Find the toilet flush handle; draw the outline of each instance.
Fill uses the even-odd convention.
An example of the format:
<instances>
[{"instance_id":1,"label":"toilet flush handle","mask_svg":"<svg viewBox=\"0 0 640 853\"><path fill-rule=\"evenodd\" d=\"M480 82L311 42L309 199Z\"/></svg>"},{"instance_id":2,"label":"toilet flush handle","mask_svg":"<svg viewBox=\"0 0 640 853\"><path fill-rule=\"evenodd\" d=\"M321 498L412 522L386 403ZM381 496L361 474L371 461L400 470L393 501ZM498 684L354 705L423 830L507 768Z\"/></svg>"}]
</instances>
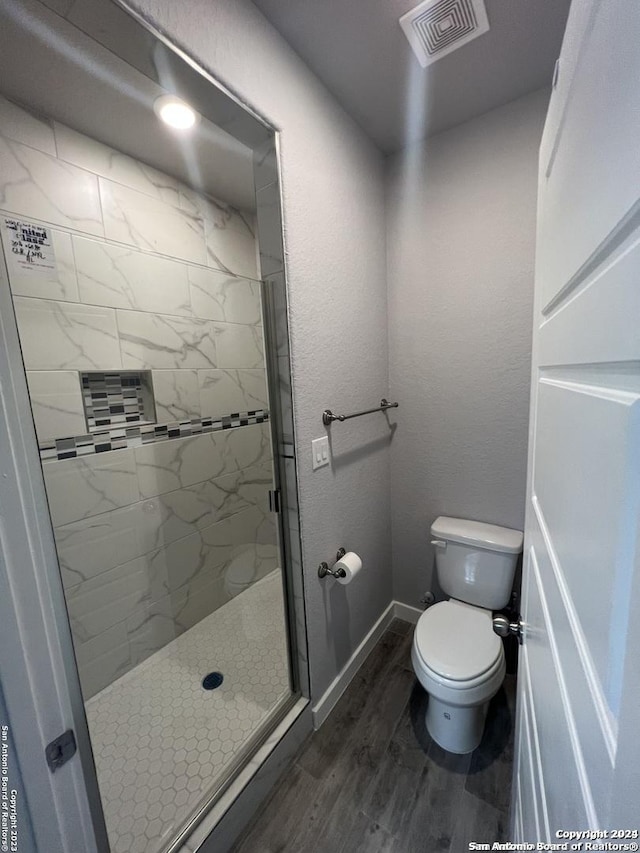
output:
<instances>
[{"instance_id":1,"label":"toilet flush handle","mask_svg":"<svg viewBox=\"0 0 640 853\"><path fill-rule=\"evenodd\" d=\"M431 545L436 548L446 549L447 545L447 542L443 540L439 540L435 539L431 541Z\"/></svg>"}]
</instances>

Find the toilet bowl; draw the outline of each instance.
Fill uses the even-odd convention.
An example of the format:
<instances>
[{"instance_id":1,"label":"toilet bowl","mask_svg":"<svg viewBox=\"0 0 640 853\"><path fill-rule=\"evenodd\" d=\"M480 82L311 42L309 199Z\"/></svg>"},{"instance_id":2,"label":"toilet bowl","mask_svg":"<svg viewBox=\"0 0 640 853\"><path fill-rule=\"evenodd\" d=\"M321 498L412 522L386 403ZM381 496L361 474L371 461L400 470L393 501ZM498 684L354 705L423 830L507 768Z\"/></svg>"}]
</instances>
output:
<instances>
[{"instance_id":1,"label":"toilet bowl","mask_svg":"<svg viewBox=\"0 0 640 853\"><path fill-rule=\"evenodd\" d=\"M459 518L439 517L432 526L431 534L437 538L432 542L436 549L436 567L441 587L452 598L432 606L423 613L415 628L412 647L412 665L419 681L429 695L425 723L430 736L446 751L462 754L473 751L480 744L490 700L499 689L504 679L506 668L502 640L493 632L493 609L504 607L509 599L518 555L522 549L522 532Z\"/></svg>"},{"instance_id":2,"label":"toilet bowl","mask_svg":"<svg viewBox=\"0 0 640 853\"><path fill-rule=\"evenodd\" d=\"M492 612L453 600L433 605L420 617L414 633L412 649L412 664L417 677L429 696L426 725L431 737L445 750L460 754L473 751L480 744L489 703L502 684L506 669L502 642L492 629Z\"/></svg>"}]
</instances>

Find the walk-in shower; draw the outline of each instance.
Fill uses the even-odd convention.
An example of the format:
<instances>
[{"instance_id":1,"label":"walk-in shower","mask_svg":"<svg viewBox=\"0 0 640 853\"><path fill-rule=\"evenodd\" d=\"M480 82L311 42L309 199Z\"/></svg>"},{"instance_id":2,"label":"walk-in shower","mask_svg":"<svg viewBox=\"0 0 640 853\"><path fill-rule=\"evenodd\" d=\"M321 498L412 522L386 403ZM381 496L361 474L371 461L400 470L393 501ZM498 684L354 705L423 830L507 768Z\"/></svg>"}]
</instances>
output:
<instances>
[{"instance_id":1,"label":"walk-in shower","mask_svg":"<svg viewBox=\"0 0 640 853\"><path fill-rule=\"evenodd\" d=\"M11 47L0 56L0 228L3 253L1 283L13 304L34 423L33 453L40 456L77 669L95 765L86 769L88 790L99 783L93 808L100 845L117 853L175 851L306 687L304 617L294 609L300 600L295 462L291 412L286 301L275 133L155 34L110 0L64 4L24 0L2 7L3 42ZM160 123L153 105L169 92L193 107L198 118L191 130L174 130Z\"/></svg>"}]
</instances>

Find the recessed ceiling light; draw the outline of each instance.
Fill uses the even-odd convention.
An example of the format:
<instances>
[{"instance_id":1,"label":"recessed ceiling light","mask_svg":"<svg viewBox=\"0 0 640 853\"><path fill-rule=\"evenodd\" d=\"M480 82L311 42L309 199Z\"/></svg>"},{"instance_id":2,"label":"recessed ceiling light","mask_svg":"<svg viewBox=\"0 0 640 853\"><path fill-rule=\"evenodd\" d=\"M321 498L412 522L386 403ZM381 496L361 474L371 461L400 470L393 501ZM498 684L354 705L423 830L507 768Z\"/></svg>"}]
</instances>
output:
<instances>
[{"instance_id":1,"label":"recessed ceiling light","mask_svg":"<svg viewBox=\"0 0 640 853\"><path fill-rule=\"evenodd\" d=\"M154 110L161 120L174 129L185 130L192 128L198 123L200 116L186 103L177 97L172 95L162 95L155 100L154 105Z\"/></svg>"}]
</instances>

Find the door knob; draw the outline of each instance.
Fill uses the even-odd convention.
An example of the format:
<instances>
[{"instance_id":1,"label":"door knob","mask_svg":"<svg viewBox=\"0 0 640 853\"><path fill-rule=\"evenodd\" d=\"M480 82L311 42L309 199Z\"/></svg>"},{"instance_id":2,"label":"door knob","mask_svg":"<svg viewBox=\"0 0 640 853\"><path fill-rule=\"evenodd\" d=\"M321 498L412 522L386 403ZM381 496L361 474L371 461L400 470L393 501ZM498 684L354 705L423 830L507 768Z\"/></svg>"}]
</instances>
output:
<instances>
[{"instance_id":1,"label":"door knob","mask_svg":"<svg viewBox=\"0 0 640 853\"><path fill-rule=\"evenodd\" d=\"M516 619L512 621L504 614L499 613L493 616L493 629L496 634L502 637L513 635L517 637L520 644L523 642L523 634L524 624L519 614Z\"/></svg>"}]
</instances>

